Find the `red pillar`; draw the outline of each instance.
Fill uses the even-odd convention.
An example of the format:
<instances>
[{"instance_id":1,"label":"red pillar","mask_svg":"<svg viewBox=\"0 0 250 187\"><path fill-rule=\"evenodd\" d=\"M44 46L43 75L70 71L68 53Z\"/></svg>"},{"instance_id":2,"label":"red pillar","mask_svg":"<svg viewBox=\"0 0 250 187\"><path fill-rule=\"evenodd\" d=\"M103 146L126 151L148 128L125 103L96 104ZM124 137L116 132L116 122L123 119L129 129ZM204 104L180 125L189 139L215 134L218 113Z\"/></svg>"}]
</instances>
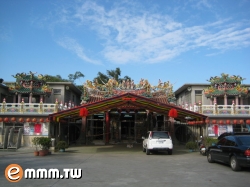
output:
<instances>
[{"instance_id":1,"label":"red pillar","mask_svg":"<svg viewBox=\"0 0 250 187\"><path fill-rule=\"evenodd\" d=\"M81 131L84 132L85 132L86 126L86 116L82 116L82 122Z\"/></svg>"},{"instance_id":2,"label":"red pillar","mask_svg":"<svg viewBox=\"0 0 250 187\"><path fill-rule=\"evenodd\" d=\"M109 143L110 128L110 123L109 112L106 112L105 115L106 131L105 134L105 143Z\"/></svg>"}]
</instances>

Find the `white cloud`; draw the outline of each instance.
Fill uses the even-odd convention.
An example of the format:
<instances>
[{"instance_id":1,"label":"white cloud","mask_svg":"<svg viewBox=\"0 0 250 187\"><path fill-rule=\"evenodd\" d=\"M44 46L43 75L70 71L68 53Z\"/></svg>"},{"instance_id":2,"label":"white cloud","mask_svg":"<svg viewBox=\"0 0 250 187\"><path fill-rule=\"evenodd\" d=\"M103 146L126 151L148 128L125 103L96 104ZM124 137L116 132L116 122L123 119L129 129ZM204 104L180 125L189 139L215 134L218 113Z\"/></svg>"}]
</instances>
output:
<instances>
[{"instance_id":1,"label":"white cloud","mask_svg":"<svg viewBox=\"0 0 250 187\"><path fill-rule=\"evenodd\" d=\"M57 41L58 44L64 48L72 52L78 56L78 57L84 61L95 64L100 64L100 62L93 60L86 56L86 55L83 48L80 44L78 44L76 40L73 39L68 37L64 37Z\"/></svg>"},{"instance_id":2,"label":"white cloud","mask_svg":"<svg viewBox=\"0 0 250 187\"><path fill-rule=\"evenodd\" d=\"M189 25L175 20L169 15L158 12L152 12L141 9L136 5L132 6L120 6L117 2L113 4L112 8L107 8L92 1L85 2L81 4L77 4L74 9L71 6L70 11L63 8L61 20L65 23L74 23L76 27L83 29L90 29L102 42L102 48L98 51L107 61L120 64L131 63L157 63L163 61L168 61L184 52L202 47L206 49L221 50L213 53L210 50L209 53L217 54L221 51L233 50L239 48L250 46L250 26L248 22L239 22L235 23L228 19L219 19L212 22L201 25ZM73 52L79 57L85 61L92 63L96 63L96 61L89 58L86 52L80 44L76 40L68 39L58 42L61 46ZM207 0L203 0L197 5L209 8L212 6ZM84 48L88 48L87 43Z\"/></svg>"}]
</instances>

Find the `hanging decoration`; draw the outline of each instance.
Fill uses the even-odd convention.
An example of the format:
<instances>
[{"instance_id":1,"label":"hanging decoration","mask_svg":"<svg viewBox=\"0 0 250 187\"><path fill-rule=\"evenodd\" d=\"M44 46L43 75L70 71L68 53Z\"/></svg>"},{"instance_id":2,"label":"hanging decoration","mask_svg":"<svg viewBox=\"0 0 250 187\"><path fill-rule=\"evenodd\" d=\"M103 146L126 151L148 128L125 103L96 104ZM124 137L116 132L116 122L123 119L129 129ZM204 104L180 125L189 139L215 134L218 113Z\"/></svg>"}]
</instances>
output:
<instances>
[{"instance_id":1,"label":"hanging decoration","mask_svg":"<svg viewBox=\"0 0 250 187\"><path fill-rule=\"evenodd\" d=\"M5 117L7 118L4 118L4 122L9 122L9 118Z\"/></svg>"},{"instance_id":2,"label":"hanging decoration","mask_svg":"<svg viewBox=\"0 0 250 187\"><path fill-rule=\"evenodd\" d=\"M3 118L0 118L0 122L4 121L3 120Z\"/></svg>"},{"instance_id":3,"label":"hanging decoration","mask_svg":"<svg viewBox=\"0 0 250 187\"><path fill-rule=\"evenodd\" d=\"M41 117L39 121L42 123L44 122L44 119L42 118Z\"/></svg>"},{"instance_id":4,"label":"hanging decoration","mask_svg":"<svg viewBox=\"0 0 250 187\"><path fill-rule=\"evenodd\" d=\"M34 118L33 117L32 122L36 122L37 120L38 119Z\"/></svg>"},{"instance_id":5,"label":"hanging decoration","mask_svg":"<svg viewBox=\"0 0 250 187\"><path fill-rule=\"evenodd\" d=\"M206 124L209 124L210 122L209 118L207 117L205 121Z\"/></svg>"},{"instance_id":6,"label":"hanging decoration","mask_svg":"<svg viewBox=\"0 0 250 187\"><path fill-rule=\"evenodd\" d=\"M169 110L169 112L168 116L173 118L177 118L178 114L177 110L173 108Z\"/></svg>"},{"instance_id":7,"label":"hanging decoration","mask_svg":"<svg viewBox=\"0 0 250 187\"><path fill-rule=\"evenodd\" d=\"M14 117L12 117L11 120L12 122L16 122L16 118Z\"/></svg>"},{"instance_id":8,"label":"hanging decoration","mask_svg":"<svg viewBox=\"0 0 250 187\"><path fill-rule=\"evenodd\" d=\"M244 120L240 120L239 122L240 124L244 124Z\"/></svg>"},{"instance_id":9,"label":"hanging decoration","mask_svg":"<svg viewBox=\"0 0 250 187\"><path fill-rule=\"evenodd\" d=\"M212 124L217 124L217 120L212 120Z\"/></svg>"},{"instance_id":10,"label":"hanging decoration","mask_svg":"<svg viewBox=\"0 0 250 187\"><path fill-rule=\"evenodd\" d=\"M246 124L249 124L250 126L250 120L246 120Z\"/></svg>"},{"instance_id":11,"label":"hanging decoration","mask_svg":"<svg viewBox=\"0 0 250 187\"><path fill-rule=\"evenodd\" d=\"M86 117L88 114L88 110L85 108L81 108L80 111L79 116L83 117L84 115Z\"/></svg>"},{"instance_id":12,"label":"hanging decoration","mask_svg":"<svg viewBox=\"0 0 250 187\"><path fill-rule=\"evenodd\" d=\"M219 123L220 125L224 125L224 120L220 120Z\"/></svg>"},{"instance_id":13,"label":"hanging decoration","mask_svg":"<svg viewBox=\"0 0 250 187\"><path fill-rule=\"evenodd\" d=\"M27 117L26 122L30 122L31 120L32 119L28 118Z\"/></svg>"},{"instance_id":14,"label":"hanging decoration","mask_svg":"<svg viewBox=\"0 0 250 187\"><path fill-rule=\"evenodd\" d=\"M233 120L233 124L236 124L234 125L238 124L238 120Z\"/></svg>"},{"instance_id":15,"label":"hanging decoration","mask_svg":"<svg viewBox=\"0 0 250 187\"><path fill-rule=\"evenodd\" d=\"M19 120L18 121L22 123L23 121L24 123L24 119L23 118L19 118Z\"/></svg>"},{"instance_id":16,"label":"hanging decoration","mask_svg":"<svg viewBox=\"0 0 250 187\"><path fill-rule=\"evenodd\" d=\"M231 124L231 121L230 120L226 120L226 124Z\"/></svg>"}]
</instances>

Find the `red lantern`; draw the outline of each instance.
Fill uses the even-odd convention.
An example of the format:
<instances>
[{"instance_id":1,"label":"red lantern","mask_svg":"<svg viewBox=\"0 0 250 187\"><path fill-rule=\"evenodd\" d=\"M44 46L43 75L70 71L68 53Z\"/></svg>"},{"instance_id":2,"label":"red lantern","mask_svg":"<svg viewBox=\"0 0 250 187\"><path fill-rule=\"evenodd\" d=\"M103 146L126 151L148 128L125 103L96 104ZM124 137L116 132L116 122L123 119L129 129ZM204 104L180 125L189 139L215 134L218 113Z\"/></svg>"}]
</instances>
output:
<instances>
[{"instance_id":1,"label":"red lantern","mask_svg":"<svg viewBox=\"0 0 250 187\"><path fill-rule=\"evenodd\" d=\"M15 116L14 118L13 116L11 119L12 122L15 122L16 120Z\"/></svg>"},{"instance_id":2,"label":"red lantern","mask_svg":"<svg viewBox=\"0 0 250 187\"><path fill-rule=\"evenodd\" d=\"M177 110L172 108L173 109L170 109L168 116L173 118L177 118L178 115Z\"/></svg>"},{"instance_id":3,"label":"red lantern","mask_svg":"<svg viewBox=\"0 0 250 187\"><path fill-rule=\"evenodd\" d=\"M230 120L226 120L226 124L231 124Z\"/></svg>"},{"instance_id":4,"label":"red lantern","mask_svg":"<svg viewBox=\"0 0 250 187\"><path fill-rule=\"evenodd\" d=\"M240 120L239 122L240 124L244 124L244 120Z\"/></svg>"},{"instance_id":5,"label":"red lantern","mask_svg":"<svg viewBox=\"0 0 250 187\"><path fill-rule=\"evenodd\" d=\"M238 124L238 120L233 120L233 124Z\"/></svg>"},{"instance_id":6,"label":"red lantern","mask_svg":"<svg viewBox=\"0 0 250 187\"><path fill-rule=\"evenodd\" d=\"M79 116L87 116L88 114L88 110L85 108L81 108L80 111Z\"/></svg>"},{"instance_id":7,"label":"red lantern","mask_svg":"<svg viewBox=\"0 0 250 187\"><path fill-rule=\"evenodd\" d=\"M3 120L3 118L0 118L0 122L4 121Z\"/></svg>"},{"instance_id":8,"label":"red lantern","mask_svg":"<svg viewBox=\"0 0 250 187\"><path fill-rule=\"evenodd\" d=\"M50 122L49 117L48 119L47 117L46 122Z\"/></svg>"},{"instance_id":9,"label":"red lantern","mask_svg":"<svg viewBox=\"0 0 250 187\"><path fill-rule=\"evenodd\" d=\"M223 119L222 121L221 119L219 122L220 125L223 125L224 123Z\"/></svg>"},{"instance_id":10,"label":"red lantern","mask_svg":"<svg viewBox=\"0 0 250 187\"><path fill-rule=\"evenodd\" d=\"M19 122L22 122L20 123L24 122L24 119L23 118L19 118Z\"/></svg>"},{"instance_id":11,"label":"red lantern","mask_svg":"<svg viewBox=\"0 0 250 187\"><path fill-rule=\"evenodd\" d=\"M39 121L43 123L44 121L43 117L42 119L41 117Z\"/></svg>"},{"instance_id":12,"label":"red lantern","mask_svg":"<svg viewBox=\"0 0 250 187\"><path fill-rule=\"evenodd\" d=\"M250 120L246 120L246 124L250 124Z\"/></svg>"},{"instance_id":13,"label":"red lantern","mask_svg":"<svg viewBox=\"0 0 250 187\"><path fill-rule=\"evenodd\" d=\"M38 119L34 118L33 117L32 122L36 122L37 120Z\"/></svg>"},{"instance_id":14,"label":"red lantern","mask_svg":"<svg viewBox=\"0 0 250 187\"><path fill-rule=\"evenodd\" d=\"M27 117L26 122L30 122L31 121L29 117L28 119Z\"/></svg>"},{"instance_id":15,"label":"red lantern","mask_svg":"<svg viewBox=\"0 0 250 187\"><path fill-rule=\"evenodd\" d=\"M209 118L206 118L205 122L207 123L205 124L209 124L210 122Z\"/></svg>"},{"instance_id":16,"label":"red lantern","mask_svg":"<svg viewBox=\"0 0 250 187\"><path fill-rule=\"evenodd\" d=\"M212 124L217 124L217 120L212 120Z\"/></svg>"},{"instance_id":17,"label":"red lantern","mask_svg":"<svg viewBox=\"0 0 250 187\"><path fill-rule=\"evenodd\" d=\"M4 118L4 122L9 122L9 118L5 117L7 118Z\"/></svg>"}]
</instances>

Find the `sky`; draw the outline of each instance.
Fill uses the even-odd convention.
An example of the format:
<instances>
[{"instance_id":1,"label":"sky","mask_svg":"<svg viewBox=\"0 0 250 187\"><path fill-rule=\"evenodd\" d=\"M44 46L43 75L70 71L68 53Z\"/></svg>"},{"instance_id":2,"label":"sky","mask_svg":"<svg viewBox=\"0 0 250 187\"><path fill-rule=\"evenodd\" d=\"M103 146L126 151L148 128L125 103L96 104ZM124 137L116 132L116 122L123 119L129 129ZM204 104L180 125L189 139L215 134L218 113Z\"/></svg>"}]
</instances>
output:
<instances>
[{"instance_id":1,"label":"sky","mask_svg":"<svg viewBox=\"0 0 250 187\"><path fill-rule=\"evenodd\" d=\"M169 81L173 84L174 91L184 84L191 83L207 83L211 76L219 76L223 73L231 75L239 75L244 78L243 84L250 84L250 0L70 0L37 1L33 0L0 0L0 78L7 82L15 80L13 76L17 73L26 73L33 72L55 76L58 75L67 80L69 75L79 71L85 76L75 81L77 85L83 84L87 80L93 80L99 72L106 74L107 70L121 69L121 77L128 76L132 78L138 84L141 78L146 79L153 85L157 85L159 78L162 82Z\"/></svg>"}]
</instances>

